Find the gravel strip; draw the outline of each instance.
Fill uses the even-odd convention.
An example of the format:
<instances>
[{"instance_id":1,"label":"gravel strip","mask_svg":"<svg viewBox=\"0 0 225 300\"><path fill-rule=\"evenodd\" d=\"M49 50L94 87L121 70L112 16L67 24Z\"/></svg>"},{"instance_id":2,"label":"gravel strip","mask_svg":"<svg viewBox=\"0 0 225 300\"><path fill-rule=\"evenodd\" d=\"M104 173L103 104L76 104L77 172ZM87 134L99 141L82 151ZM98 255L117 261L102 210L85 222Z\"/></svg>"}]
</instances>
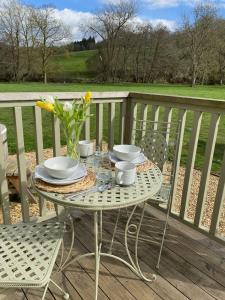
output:
<instances>
[{"instance_id":1,"label":"gravel strip","mask_svg":"<svg viewBox=\"0 0 225 300\"><path fill-rule=\"evenodd\" d=\"M204 210L203 214L202 225L207 228L209 228L217 189L219 177L211 174L209 178L209 182ZM194 169L192 179L191 192L190 190L191 195L187 211L187 216L189 220L194 220L197 200L201 177L201 171ZM176 213L180 213L181 202L183 187L185 172L185 168L180 166L177 190L174 204L173 205L173 209ZM16 222L21 221L21 205L18 203L11 203L10 211L11 215L11 219L12 223ZM225 200L224 202L223 209L220 220L219 225L219 233L225 235ZM25 154L27 159L31 165L31 169L34 170L36 163L36 156L35 152L30 152ZM39 208L37 203L31 203L29 207L30 216L39 216ZM52 157L53 153L52 149L44 149L44 159ZM47 208L50 210L54 209L53 204L47 201ZM61 148L61 155L66 154L66 147ZM0 223L3 222L2 218L2 214L0 212ZM167 167L169 170L170 166L168 163ZM15 156L9 156L12 158L16 157Z\"/></svg>"}]
</instances>

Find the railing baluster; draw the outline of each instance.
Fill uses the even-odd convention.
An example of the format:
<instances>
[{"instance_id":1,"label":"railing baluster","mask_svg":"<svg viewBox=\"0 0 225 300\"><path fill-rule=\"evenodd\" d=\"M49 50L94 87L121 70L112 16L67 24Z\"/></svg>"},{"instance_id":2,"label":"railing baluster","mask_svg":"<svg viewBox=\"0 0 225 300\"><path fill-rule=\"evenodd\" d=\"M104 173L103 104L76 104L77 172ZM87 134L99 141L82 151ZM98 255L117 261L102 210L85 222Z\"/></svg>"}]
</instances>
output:
<instances>
[{"instance_id":1,"label":"railing baluster","mask_svg":"<svg viewBox=\"0 0 225 300\"><path fill-rule=\"evenodd\" d=\"M140 118L142 122L141 125L141 130L142 128L141 134L141 138L143 138L145 134L147 125L147 121L146 123L147 119L148 109L148 105L146 104L142 104L141 107L141 116Z\"/></svg>"},{"instance_id":2,"label":"railing baluster","mask_svg":"<svg viewBox=\"0 0 225 300\"><path fill-rule=\"evenodd\" d=\"M60 154L61 147L60 138L60 122L56 117L52 116L52 126L53 142L53 156L59 156Z\"/></svg>"},{"instance_id":3,"label":"railing baluster","mask_svg":"<svg viewBox=\"0 0 225 300\"><path fill-rule=\"evenodd\" d=\"M153 105L152 108L151 117L151 121L154 122L152 128L153 130L157 130L158 126L157 122L159 121L159 111L160 107L157 105Z\"/></svg>"},{"instance_id":4,"label":"railing baluster","mask_svg":"<svg viewBox=\"0 0 225 300\"><path fill-rule=\"evenodd\" d=\"M187 161L185 173L184 183L183 187L181 205L180 216L183 220L184 219L186 218L186 214L188 207L189 202L190 192L192 181L192 174L194 167L195 160L200 129L202 117L202 112L198 111L194 113L194 115L193 126L192 131L189 148Z\"/></svg>"},{"instance_id":5,"label":"railing baluster","mask_svg":"<svg viewBox=\"0 0 225 300\"><path fill-rule=\"evenodd\" d=\"M225 196L225 150L224 153L222 165L221 169L220 176L217 189L214 206L212 215L211 219L210 232L209 230L210 235L215 236L217 235L217 232L219 224L221 213L222 213Z\"/></svg>"},{"instance_id":6,"label":"railing baluster","mask_svg":"<svg viewBox=\"0 0 225 300\"><path fill-rule=\"evenodd\" d=\"M17 152L18 171L19 177L20 195L21 199L22 213L23 221L28 223L29 219L29 204L27 194L27 180L26 167L26 163L24 151L24 141L23 128L22 115L22 111L21 107L16 107L14 108L15 128L16 132Z\"/></svg>"},{"instance_id":7,"label":"railing baluster","mask_svg":"<svg viewBox=\"0 0 225 300\"><path fill-rule=\"evenodd\" d=\"M98 146L102 147L103 131L103 105L102 103L100 104L96 104L96 146Z\"/></svg>"},{"instance_id":8,"label":"railing baluster","mask_svg":"<svg viewBox=\"0 0 225 300\"><path fill-rule=\"evenodd\" d=\"M172 188L173 200L172 198L171 208L171 212L175 213L174 205L175 203L176 196L176 192L179 175L179 170L181 158L182 149L184 134L185 125L186 121L187 110L183 109L179 110L178 118L178 122L179 130L178 142L175 151L176 149L176 160L174 164L174 180Z\"/></svg>"},{"instance_id":9,"label":"railing baluster","mask_svg":"<svg viewBox=\"0 0 225 300\"><path fill-rule=\"evenodd\" d=\"M88 118L85 120L84 129L85 140L90 140L90 118ZM87 114L90 115L90 107L88 107L87 110Z\"/></svg>"},{"instance_id":10,"label":"railing baluster","mask_svg":"<svg viewBox=\"0 0 225 300\"><path fill-rule=\"evenodd\" d=\"M194 223L198 228L201 224L201 221L204 208L204 205L208 187L208 181L211 168L212 164L213 157L216 141L218 129L218 127L220 119L220 114L212 114L211 119L209 131L208 135L208 139L205 152L204 162L201 177L199 192L198 197L194 222Z\"/></svg>"},{"instance_id":11,"label":"railing baluster","mask_svg":"<svg viewBox=\"0 0 225 300\"><path fill-rule=\"evenodd\" d=\"M125 125L125 119L126 107L126 103L124 100L121 104L120 102L120 128L119 126L120 130L120 143L122 144L124 143L124 139Z\"/></svg>"},{"instance_id":12,"label":"railing baluster","mask_svg":"<svg viewBox=\"0 0 225 300\"><path fill-rule=\"evenodd\" d=\"M135 132L136 134L136 128L137 112L137 103L132 102L131 105L131 113L132 117L131 122L131 126L130 128L131 132L130 143L133 144L135 143L136 136Z\"/></svg>"},{"instance_id":13,"label":"railing baluster","mask_svg":"<svg viewBox=\"0 0 225 300\"><path fill-rule=\"evenodd\" d=\"M170 133L171 129L171 125L170 122L171 124L172 112L172 108L170 107L166 107L165 109L163 121L167 124L163 125L163 130L165 138L167 142L168 145Z\"/></svg>"},{"instance_id":14,"label":"railing baluster","mask_svg":"<svg viewBox=\"0 0 225 300\"><path fill-rule=\"evenodd\" d=\"M39 164L43 162L43 139L42 120L42 116L41 109L35 105L34 110L35 129L36 148L36 160L37 164ZM46 215L47 210L46 203L45 199L43 197L39 197L39 210L40 216L42 216Z\"/></svg>"},{"instance_id":15,"label":"railing baluster","mask_svg":"<svg viewBox=\"0 0 225 300\"><path fill-rule=\"evenodd\" d=\"M108 146L109 150L112 150L114 143L114 131L115 115L115 103L109 103L108 106Z\"/></svg>"},{"instance_id":16,"label":"railing baluster","mask_svg":"<svg viewBox=\"0 0 225 300\"><path fill-rule=\"evenodd\" d=\"M2 147L0 147L0 196L2 209L3 219L4 224L9 224L11 223L10 216L10 206L9 202L8 185L6 175L6 164L4 152L4 148Z\"/></svg>"}]
</instances>

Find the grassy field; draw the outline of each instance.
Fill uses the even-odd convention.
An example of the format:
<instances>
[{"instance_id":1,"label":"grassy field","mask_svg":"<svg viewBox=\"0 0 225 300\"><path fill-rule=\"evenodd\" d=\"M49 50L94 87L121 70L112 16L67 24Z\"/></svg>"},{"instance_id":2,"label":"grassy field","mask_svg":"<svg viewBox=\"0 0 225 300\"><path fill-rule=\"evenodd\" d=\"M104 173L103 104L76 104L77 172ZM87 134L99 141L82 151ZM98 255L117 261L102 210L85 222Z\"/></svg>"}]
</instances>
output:
<instances>
[{"instance_id":1,"label":"grassy field","mask_svg":"<svg viewBox=\"0 0 225 300\"><path fill-rule=\"evenodd\" d=\"M221 99L225 100L225 86L201 86L191 87L187 85L149 84L134 84L130 83L110 84L64 84L50 83L46 85L39 83L23 83L19 84L11 83L0 83L0 92L71 92L91 90L92 91L131 91L151 93L167 94L174 95L189 96L207 98Z\"/></svg>"},{"instance_id":2,"label":"grassy field","mask_svg":"<svg viewBox=\"0 0 225 300\"><path fill-rule=\"evenodd\" d=\"M67 52L64 54L56 55L51 58L52 71L49 75L54 77L54 78L63 80L67 81L68 77L70 80L86 78L91 78L95 76L95 74L89 70L88 71L87 61L91 58L96 55L96 50L91 50L87 51Z\"/></svg>"},{"instance_id":3,"label":"grassy field","mask_svg":"<svg viewBox=\"0 0 225 300\"><path fill-rule=\"evenodd\" d=\"M48 92L77 91L84 91L88 90L95 91L133 91L165 94L189 96L198 97L218 99L225 99L225 88L218 86L199 86L192 88L188 86L176 85L161 85L139 84L104 84L100 85L94 84L51 84L45 85L38 83L29 83L25 84L0 84L0 92L40 92L44 91ZM24 108L23 111L24 131L26 151L30 151L35 148L34 135L34 121L31 108ZM210 114L204 114L201 129L199 142L198 144L197 157L195 165L196 168L201 168L204 163L204 155L210 119ZM15 136L14 132L13 115L12 109L0 109L0 123L6 124L8 128L8 136L10 151L11 153L15 152L16 146ZM220 124L215 153L213 161L213 171L219 172L220 170L221 162L225 148L224 142L225 122L224 117ZM43 123L44 147L52 147L51 138L52 135L51 131L50 116L48 112L43 112ZM182 163L186 162L193 118L192 113L188 113L187 122L185 131L184 146L182 152ZM107 106L104 106L104 139L107 139L107 123L108 121ZM119 142L118 138L119 136L118 120L119 116L119 106L117 106L116 114L115 131L116 142ZM94 138L95 126L95 121L92 117L91 124L92 138ZM176 110L173 115L175 120L177 116ZM95 113L95 109L93 105L92 112ZM159 114L163 115L163 109Z\"/></svg>"}]
</instances>

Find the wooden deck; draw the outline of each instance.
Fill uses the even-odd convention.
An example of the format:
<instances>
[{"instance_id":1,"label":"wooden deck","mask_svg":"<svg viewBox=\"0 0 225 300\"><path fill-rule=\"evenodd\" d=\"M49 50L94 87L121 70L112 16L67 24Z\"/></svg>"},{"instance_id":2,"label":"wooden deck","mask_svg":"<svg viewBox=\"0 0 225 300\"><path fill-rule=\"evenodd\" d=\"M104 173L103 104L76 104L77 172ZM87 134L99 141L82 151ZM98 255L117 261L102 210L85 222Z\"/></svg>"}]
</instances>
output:
<instances>
[{"instance_id":1,"label":"wooden deck","mask_svg":"<svg viewBox=\"0 0 225 300\"><path fill-rule=\"evenodd\" d=\"M199 300L225 299L225 247L209 239L198 232L191 229L175 220L171 219L168 234L170 242L166 242L159 271L154 268L158 251L158 246L153 244L140 243L140 250L141 266L145 273L154 272L158 275L155 283L147 283L140 280L126 267L117 261L106 258L102 260L100 272L99 291L99 300L111 299L112 300L157 300L161 299L180 300L188 299ZM94 258L86 258L79 263L72 264L61 273L58 273L52 277L58 284L70 293L70 299L79 300L90 300L94 299ZM84 215L81 220L75 222L76 238L74 253L92 251L93 249L93 236L92 215ZM38 290L14 291L1 290L0 299L17 300L27 299L28 300L34 300L41 299L42 291ZM55 288L51 286L46 296L46 300L62 299L62 297ZM112 225L107 221L104 225L104 238L108 238L112 229ZM123 255L122 248L123 240L118 236L116 243L116 251ZM155 208L152 213L161 216ZM111 216L106 220L113 219L113 215L109 215Z\"/></svg>"}]
</instances>

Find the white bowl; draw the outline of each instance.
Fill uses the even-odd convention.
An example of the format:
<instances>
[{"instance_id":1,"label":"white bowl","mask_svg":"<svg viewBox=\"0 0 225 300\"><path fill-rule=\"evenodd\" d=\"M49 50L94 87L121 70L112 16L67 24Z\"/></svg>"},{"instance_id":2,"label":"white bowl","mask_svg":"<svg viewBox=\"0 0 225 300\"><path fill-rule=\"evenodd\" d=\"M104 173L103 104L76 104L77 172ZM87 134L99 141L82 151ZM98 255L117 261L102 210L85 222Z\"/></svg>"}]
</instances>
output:
<instances>
[{"instance_id":1,"label":"white bowl","mask_svg":"<svg viewBox=\"0 0 225 300\"><path fill-rule=\"evenodd\" d=\"M131 161L138 157L141 151L141 148L134 145L127 145L123 144L125 145L115 145L113 148L113 152L116 157L123 161Z\"/></svg>"},{"instance_id":2,"label":"white bowl","mask_svg":"<svg viewBox=\"0 0 225 300\"><path fill-rule=\"evenodd\" d=\"M75 171L79 164L79 160L75 160L69 157L60 156L58 157L54 157L47 160L43 164L46 171L51 177L62 179L66 178L72 175L74 171Z\"/></svg>"}]
</instances>

